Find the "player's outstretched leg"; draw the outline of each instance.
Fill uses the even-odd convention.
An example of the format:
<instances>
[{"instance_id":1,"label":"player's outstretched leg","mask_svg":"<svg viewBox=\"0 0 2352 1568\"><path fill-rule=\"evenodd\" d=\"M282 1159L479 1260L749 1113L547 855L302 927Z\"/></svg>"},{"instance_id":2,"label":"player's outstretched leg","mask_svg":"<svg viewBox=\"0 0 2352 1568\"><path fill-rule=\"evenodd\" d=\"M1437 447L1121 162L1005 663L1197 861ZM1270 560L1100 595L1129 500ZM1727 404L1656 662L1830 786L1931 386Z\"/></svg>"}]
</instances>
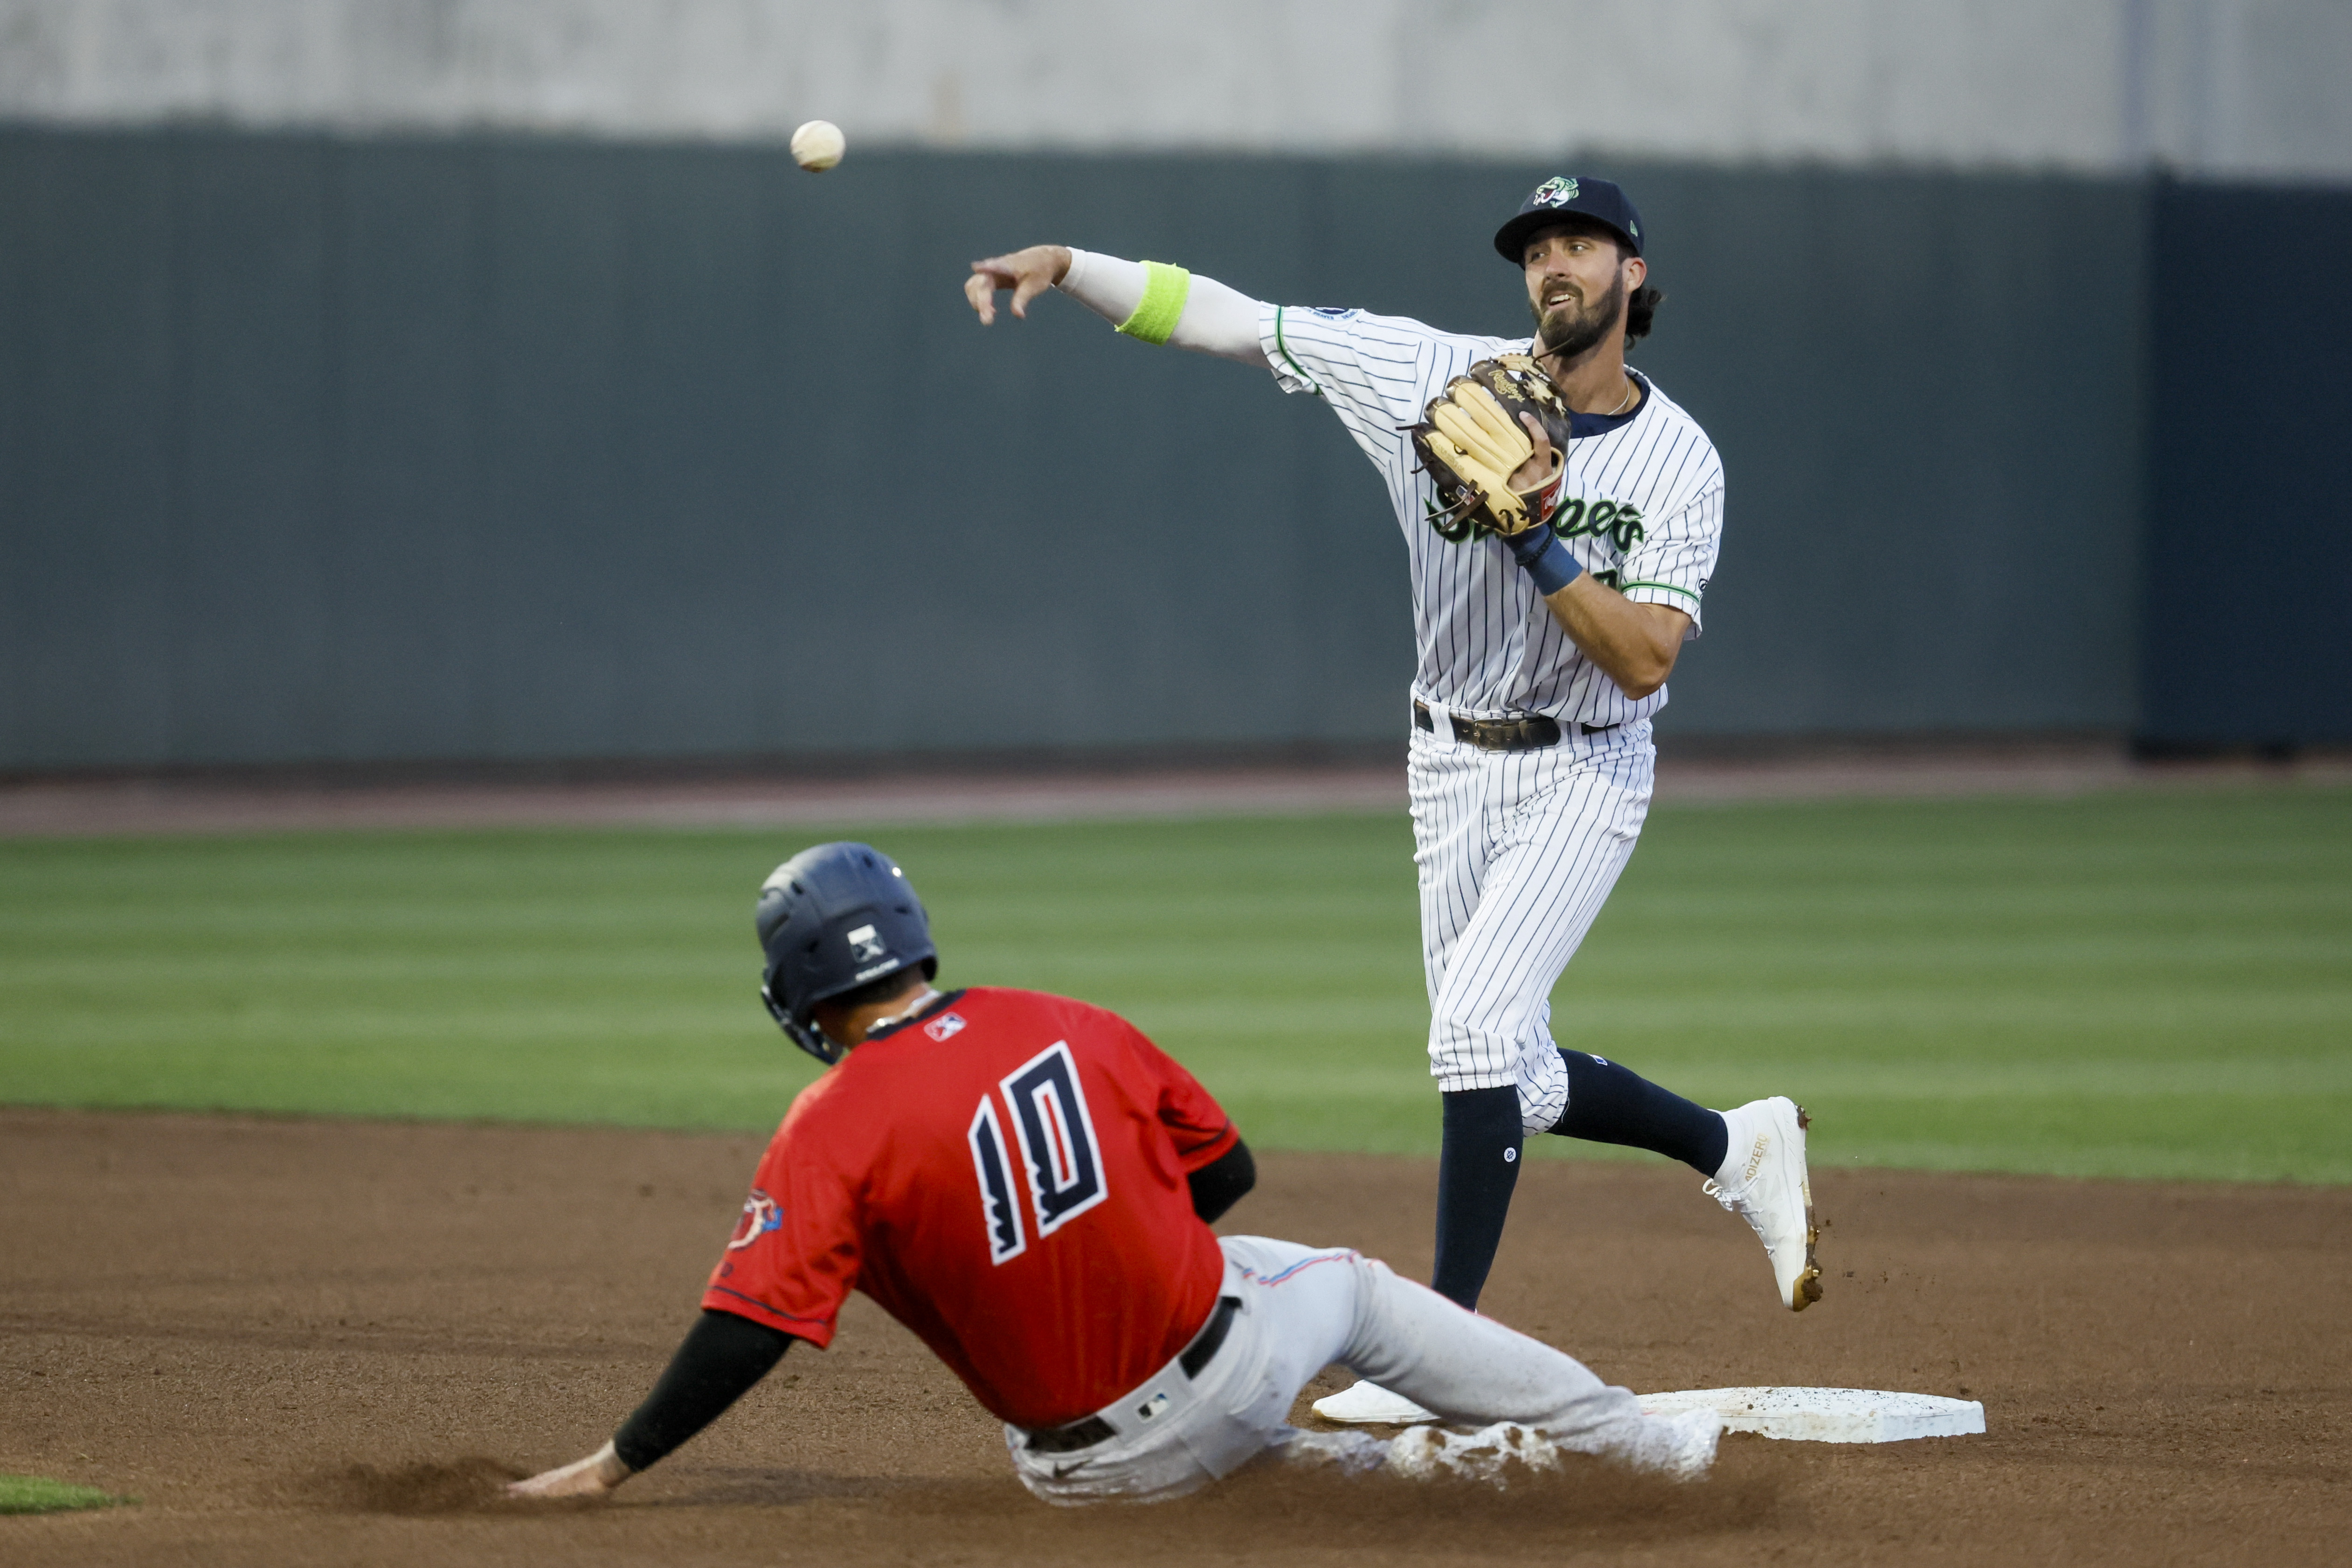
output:
<instances>
[{"instance_id":1,"label":"player's outstretched leg","mask_svg":"<svg viewBox=\"0 0 2352 1568\"><path fill-rule=\"evenodd\" d=\"M1806 1155L1807 1116L1786 1097L1772 1097L1722 1113L1699 1106L1600 1056L1562 1050L1569 1080L1568 1109L1551 1131L1561 1135L1651 1150L1685 1162L1708 1178L1703 1190L1748 1223L1767 1249L1783 1305L1801 1312L1822 1295L1815 1248L1819 1235L1811 1202Z\"/></svg>"},{"instance_id":2,"label":"player's outstretched leg","mask_svg":"<svg viewBox=\"0 0 2352 1568\"><path fill-rule=\"evenodd\" d=\"M1711 1411L1668 1418L1644 1416L1629 1390L1605 1384L1581 1363L1558 1350L1464 1309L1423 1286L1399 1279L1384 1263L1348 1251L1323 1252L1264 1238L1228 1238L1222 1243L1229 1259L1247 1270L1270 1348L1267 1381L1290 1396L1328 1361L1347 1365L1367 1380L1418 1402L1438 1418L1480 1427L1507 1422L1540 1432L1559 1449L1593 1454L1685 1480L1704 1474L1711 1462L1722 1425Z\"/></svg>"}]
</instances>

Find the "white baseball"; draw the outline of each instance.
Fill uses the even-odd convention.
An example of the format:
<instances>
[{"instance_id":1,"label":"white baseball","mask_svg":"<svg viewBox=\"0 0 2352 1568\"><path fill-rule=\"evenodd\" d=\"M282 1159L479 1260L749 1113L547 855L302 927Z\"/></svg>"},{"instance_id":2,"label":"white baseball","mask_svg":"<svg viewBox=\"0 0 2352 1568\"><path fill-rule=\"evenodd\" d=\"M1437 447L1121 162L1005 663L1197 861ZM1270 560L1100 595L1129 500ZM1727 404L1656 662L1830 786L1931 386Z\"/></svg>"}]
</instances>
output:
<instances>
[{"instance_id":1,"label":"white baseball","mask_svg":"<svg viewBox=\"0 0 2352 1568\"><path fill-rule=\"evenodd\" d=\"M814 120L800 125L791 136L790 150L794 160L804 171L822 172L833 168L840 162L845 151L845 138L838 127L827 120Z\"/></svg>"}]
</instances>

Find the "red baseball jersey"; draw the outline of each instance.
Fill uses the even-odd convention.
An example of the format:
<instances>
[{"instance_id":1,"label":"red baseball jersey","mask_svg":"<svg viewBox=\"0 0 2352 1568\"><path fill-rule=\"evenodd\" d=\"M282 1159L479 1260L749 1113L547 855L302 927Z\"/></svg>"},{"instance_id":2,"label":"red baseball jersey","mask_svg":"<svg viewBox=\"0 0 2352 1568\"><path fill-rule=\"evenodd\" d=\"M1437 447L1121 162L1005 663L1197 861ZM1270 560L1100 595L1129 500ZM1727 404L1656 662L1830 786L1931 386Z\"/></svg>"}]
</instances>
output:
<instances>
[{"instance_id":1,"label":"red baseball jersey","mask_svg":"<svg viewBox=\"0 0 2352 1568\"><path fill-rule=\"evenodd\" d=\"M919 1335L1000 1419L1031 1428L1060 1425L1103 1407L1169 1362L1207 1320L1224 1267L1213 1232L1193 1213L1186 1176L1230 1151L1237 1136L1223 1111L1190 1073L1116 1014L1065 998L1012 989L974 988L867 1040L796 1098L764 1155L738 1226L702 1302L825 1346L846 1293L859 1288Z\"/></svg>"}]
</instances>

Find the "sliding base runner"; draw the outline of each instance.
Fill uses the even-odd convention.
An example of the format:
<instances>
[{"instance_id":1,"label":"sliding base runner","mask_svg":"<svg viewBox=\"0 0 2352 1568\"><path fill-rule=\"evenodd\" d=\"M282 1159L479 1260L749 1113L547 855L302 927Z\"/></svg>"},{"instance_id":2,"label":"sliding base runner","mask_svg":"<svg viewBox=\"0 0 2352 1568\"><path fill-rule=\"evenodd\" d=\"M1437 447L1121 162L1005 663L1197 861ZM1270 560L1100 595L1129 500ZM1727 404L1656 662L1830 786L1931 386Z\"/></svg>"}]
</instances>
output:
<instances>
[{"instance_id":1,"label":"sliding base runner","mask_svg":"<svg viewBox=\"0 0 2352 1568\"><path fill-rule=\"evenodd\" d=\"M1709 1409L1654 1417L1570 1356L1470 1312L1352 1250L1214 1233L1209 1224L1252 1187L1255 1166L1235 1128L1208 1091L1120 1017L1068 998L996 988L936 991L939 959L922 907L899 867L866 844L833 843L806 850L776 869L761 890L755 920L767 958L761 996L786 1034L828 1067L784 1116L702 1297L703 1312L650 1396L596 1453L510 1487L518 1498L600 1496L693 1437L771 1370L796 1340L826 1347L847 1293L859 1289L919 1336L1001 1421L1013 1469L1032 1493L1053 1503L1167 1499L1196 1490L1271 1449L1360 1467L1388 1462L1391 1449L1358 1434L1297 1434L1286 1422L1297 1393L1329 1363L1349 1365L1460 1423L1527 1428L1553 1448L1598 1455L1680 1480L1709 1468L1722 1421ZM1425 1474L1423 1446L1406 1444L1391 1469Z\"/></svg>"}]
</instances>

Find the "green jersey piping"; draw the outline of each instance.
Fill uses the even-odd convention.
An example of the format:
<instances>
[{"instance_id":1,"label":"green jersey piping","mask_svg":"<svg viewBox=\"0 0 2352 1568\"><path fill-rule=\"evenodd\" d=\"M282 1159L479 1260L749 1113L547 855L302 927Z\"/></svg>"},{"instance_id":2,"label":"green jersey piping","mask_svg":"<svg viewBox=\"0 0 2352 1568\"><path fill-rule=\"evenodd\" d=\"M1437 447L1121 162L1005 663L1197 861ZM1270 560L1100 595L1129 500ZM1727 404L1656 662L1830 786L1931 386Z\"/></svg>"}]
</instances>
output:
<instances>
[{"instance_id":1,"label":"green jersey piping","mask_svg":"<svg viewBox=\"0 0 2352 1568\"><path fill-rule=\"evenodd\" d=\"M1655 589L1680 594L1698 603L1701 596L1696 592L1675 584L1654 581L1636 580L1618 584L1621 592L1627 589L1639 588Z\"/></svg>"},{"instance_id":2,"label":"green jersey piping","mask_svg":"<svg viewBox=\"0 0 2352 1568\"><path fill-rule=\"evenodd\" d=\"M1284 362L1297 378L1305 382L1309 389L1318 397L1323 395L1319 382L1288 353L1283 332L1283 307L1276 306L1276 350Z\"/></svg>"}]
</instances>

